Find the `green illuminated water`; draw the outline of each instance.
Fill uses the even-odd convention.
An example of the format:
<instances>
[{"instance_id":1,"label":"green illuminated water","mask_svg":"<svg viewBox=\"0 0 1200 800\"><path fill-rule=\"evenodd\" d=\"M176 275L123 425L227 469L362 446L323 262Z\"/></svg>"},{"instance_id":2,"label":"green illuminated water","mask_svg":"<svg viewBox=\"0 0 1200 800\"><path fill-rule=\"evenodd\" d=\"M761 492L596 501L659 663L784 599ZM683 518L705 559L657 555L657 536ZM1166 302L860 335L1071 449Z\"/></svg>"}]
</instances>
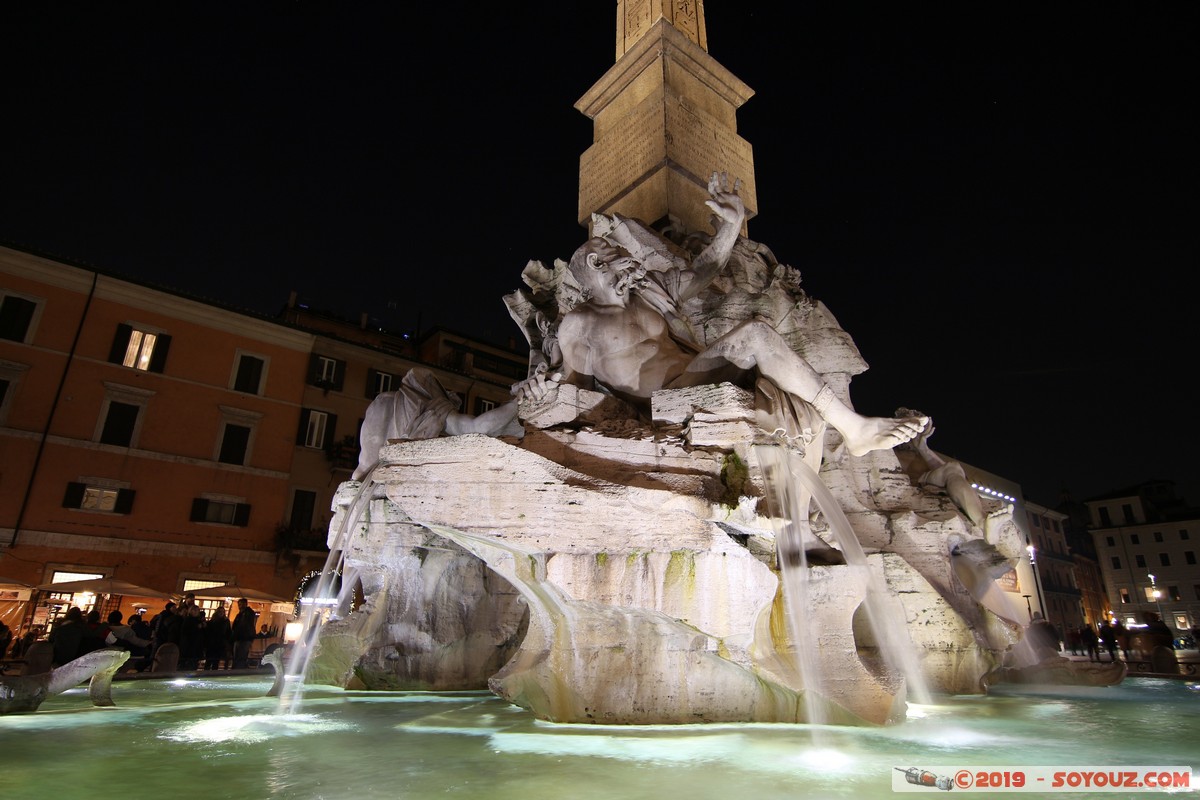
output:
<instances>
[{"instance_id":1,"label":"green illuminated water","mask_svg":"<svg viewBox=\"0 0 1200 800\"><path fill-rule=\"evenodd\" d=\"M592 727L546 724L488 693L369 693L308 686L300 714L279 714L277 699L266 697L269 675L206 680L114 682L115 708L93 708L83 687L48 699L37 712L0 717L0 796L6 800L286 798L300 800L367 798L488 798L492 800L572 800L646 798L747 800L902 797L891 790L893 769L934 765L1018 767L1030 765L1189 765L1200 778L1200 687L1193 681L1129 678L1119 687L1064 689L1045 695L949 697L910 707L908 722L885 728L814 728L802 725L745 725ZM1055 795L1082 799L1086 792Z\"/></svg>"}]
</instances>

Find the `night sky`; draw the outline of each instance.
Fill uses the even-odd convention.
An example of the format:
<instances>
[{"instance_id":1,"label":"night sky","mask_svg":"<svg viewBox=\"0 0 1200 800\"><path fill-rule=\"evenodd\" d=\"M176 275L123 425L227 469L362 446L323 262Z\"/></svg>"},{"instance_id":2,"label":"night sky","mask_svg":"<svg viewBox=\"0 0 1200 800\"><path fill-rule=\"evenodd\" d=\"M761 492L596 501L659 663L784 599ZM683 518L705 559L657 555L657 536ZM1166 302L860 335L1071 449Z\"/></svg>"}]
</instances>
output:
<instances>
[{"instance_id":1,"label":"night sky","mask_svg":"<svg viewBox=\"0 0 1200 800\"><path fill-rule=\"evenodd\" d=\"M934 417L933 448L1019 482L1027 499L1053 506L1066 489L1078 500L1151 479L1175 480L1180 493L1196 501L1196 264L1195 5L967 4L912 7L710 0L706 7L709 53L757 92L738 114L739 133L754 146L759 209L748 233L802 273L804 289L829 306L871 367L851 385L851 400L863 413L884 415L905 404ZM310 305L406 331L438 325L502 342L521 335L502 304L529 259L567 259L585 235L575 221L579 155L591 143L591 123L572 106L614 62L615 2L568 3L175 3L7 4L0 12L0 242L268 314L279 311L293 289Z\"/></svg>"}]
</instances>

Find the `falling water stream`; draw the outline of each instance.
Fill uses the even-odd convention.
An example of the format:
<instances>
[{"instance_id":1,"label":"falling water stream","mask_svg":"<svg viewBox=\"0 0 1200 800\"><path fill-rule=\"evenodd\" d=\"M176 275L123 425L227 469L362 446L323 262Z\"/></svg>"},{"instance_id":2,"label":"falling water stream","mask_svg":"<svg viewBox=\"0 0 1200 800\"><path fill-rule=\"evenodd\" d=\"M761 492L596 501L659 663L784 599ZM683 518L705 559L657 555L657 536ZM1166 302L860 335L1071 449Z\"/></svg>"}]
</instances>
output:
<instances>
[{"instance_id":1,"label":"falling water stream","mask_svg":"<svg viewBox=\"0 0 1200 800\"><path fill-rule=\"evenodd\" d=\"M804 489L825 517L834 543L841 552L847 567L866 584L863 610L885 664L905 677L907 692L919 703L929 703L930 691L920 671L916 648L909 635L903 609L890 597L881 575L871 568L857 536L836 499L798 451L785 445L759 445L754 449L764 472L767 489L776 505L779 564L790 630L793 637L796 667L805 687L823 687L825 682L818 655L813 648L803 644L815 641L819 632L812 630L817 616L809 613L812 575L805 546L808 518ZM827 716L805 691L805 699L810 721L825 722Z\"/></svg>"},{"instance_id":2,"label":"falling water stream","mask_svg":"<svg viewBox=\"0 0 1200 800\"><path fill-rule=\"evenodd\" d=\"M345 511L330 547L329 555L310 599L320 601L336 598L327 619L336 619L348 613L353 595L355 581L353 576L342 575L346 540L349 532L361 516L364 500L369 502L376 484L373 477L377 464L363 478L359 487ZM326 612L331 607L323 602L301 602L301 632L281 666L286 677L279 693L279 712L291 715L298 714L304 693L304 683L310 661L318 645L321 627L327 620ZM335 593L334 585L340 581L340 586Z\"/></svg>"}]
</instances>

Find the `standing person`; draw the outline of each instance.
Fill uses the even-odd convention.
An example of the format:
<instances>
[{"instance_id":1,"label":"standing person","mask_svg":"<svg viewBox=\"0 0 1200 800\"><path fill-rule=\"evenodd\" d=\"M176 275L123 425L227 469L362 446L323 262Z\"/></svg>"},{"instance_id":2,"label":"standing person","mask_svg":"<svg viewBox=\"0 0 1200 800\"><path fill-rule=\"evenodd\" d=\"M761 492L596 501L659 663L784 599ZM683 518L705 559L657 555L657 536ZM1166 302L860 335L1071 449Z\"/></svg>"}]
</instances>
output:
<instances>
[{"instance_id":1,"label":"standing person","mask_svg":"<svg viewBox=\"0 0 1200 800\"><path fill-rule=\"evenodd\" d=\"M194 602L190 604L186 602L181 606L182 610L178 615L180 620L179 631L179 638L180 656L179 665L180 669L191 671L199 668L200 661L204 654L204 644L203 631L205 622L203 610Z\"/></svg>"},{"instance_id":2,"label":"standing person","mask_svg":"<svg viewBox=\"0 0 1200 800\"><path fill-rule=\"evenodd\" d=\"M132 655L145 657L149 652L151 641L137 636L132 627L122 622L123 616L122 611L114 610L107 616L108 629L112 637L116 639L116 645L130 651Z\"/></svg>"},{"instance_id":3,"label":"standing person","mask_svg":"<svg viewBox=\"0 0 1200 800\"><path fill-rule=\"evenodd\" d=\"M178 644L178 628L179 618L175 612L176 604L172 601L168 601L161 612L152 619L150 624L153 633L152 637L153 643L150 659L152 664L154 655L164 644L171 643Z\"/></svg>"},{"instance_id":4,"label":"standing person","mask_svg":"<svg viewBox=\"0 0 1200 800\"><path fill-rule=\"evenodd\" d=\"M1099 638L1096 633L1088 623L1079 628L1079 636L1081 643L1082 649L1086 651L1090 661L1100 662L1099 647Z\"/></svg>"},{"instance_id":5,"label":"standing person","mask_svg":"<svg viewBox=\"0 0 1200 800\"><path fill-rule=\"evenodd\" d=\"M141 639L150 640L153 636L153 630L140 613L131 616L128 621L128 625L132 630L135 636Z\"/></svg>"},{"instance_id":6,"label":"standing person","mask_svg":"<svg viewBox=\"0 0 1200 800\"><path fill-rule=\"evenodd\" d=\"M1101 625L1099 629L1098 635L1100 642L1110 655L1110 660L1115 662L1117 658L1116 654L1117 644L1116 632L1107 619Z\"/></svg>"},{"instance_id":7,"label":"standing person","mask_svg":"<svg viewBox=\"0 0 1200 800\"><path fill-rule=\"evenodd\" d=\"M224 605L220 604L214 611L211 618L207 623L203 631L205 653L204 670L218 670L222 661L226 660L229 647L232 640L232 626L225 612Z\"/></svg>"},{"instance_id":8,"label":"standing person","mask_svg":"<svg viewBox=\"0 0 1200 800\"><path fill-rule=\"evenodd\" d=\"M1121 650L1125 660L1129 661L1129 651L1130 637L1129 632L1123 622L1117 620L1113 625L1114 636L1116 644Z\"/></svg>"},{"instance_id":9,"label":"standing person","mask_svg":"<svg viewBox=\"0 0 1200 800\"><path fill-rule=\"evenodd\" d=\"M84 635L80 645L79 655L110 645L108 626L101 621L101 616L98 609L93 608L86 614Z\"/></svg>"},{"instance_id":10,"label":"standing person","mask_svg":"<svg viewBox=\"0 0 1200 800\"><path fill-rule=\"evenodd\" d=\"M12 630L0 619L0 659L4 659L13 638Z\"/></svg>"},{"instance_id":11,"label":"standing person","mask_svg":"<svg viewBox=\"0 0 1200 800\"><path fill-rule=\"evenodd\" d=\"M248 658L251 645L256 636L257 628L257 614L250 607L246 598L239 598L237 602L239 610L232 624L233 648L233 668L240 669L248 667Z\"/></svg>"},{"instance_id":12,"label":"standing person","mask_svg":"<svg viewBox=\"0 0 1200 800\"><path fill-rule=\"evenodd\" d=\"M77 658L80 654L80 649L86 630L85 620L82 611L77 607L71 607L54 625L50 632L48 639L53 644L53 653L52 664L56 667L61 666Z\"/></svg>"}]
</instances>

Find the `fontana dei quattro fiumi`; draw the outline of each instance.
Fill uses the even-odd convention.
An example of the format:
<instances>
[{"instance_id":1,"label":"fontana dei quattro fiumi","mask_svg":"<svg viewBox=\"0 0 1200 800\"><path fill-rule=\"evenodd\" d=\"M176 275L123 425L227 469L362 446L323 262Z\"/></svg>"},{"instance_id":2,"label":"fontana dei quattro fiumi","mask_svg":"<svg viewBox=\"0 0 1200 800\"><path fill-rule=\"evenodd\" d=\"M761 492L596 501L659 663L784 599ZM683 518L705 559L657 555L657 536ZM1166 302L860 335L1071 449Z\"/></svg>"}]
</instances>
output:
<instances>
[{"instance_id":1,"label":"fontana dei quattro fiumi","mask_svg":"<svg viewBox=\"0 0 1200 800\"><path fill-rule=\"evenodd\" d=\"M803 290L800 273L747 233L757 207L751 147L736 134L736 111L753 92L708 54L702 3L647 6L618 1L618 58L575 106L595 122L595 142L581 157L579 213L588 231L576 253L550 264L530 260L504 303L529 344L530 370L509 404L469 417L428 372L412 370L398 391L379 396L365 416L359 469L337 492L329 537L330 606L307 605L306 631L269 676L112 682L121 658L92 654L44 676L4 677L6 699L39 698L3 717L6 751L22 754L17 775L50 768L35 744L75 740L83 762L50 781L103 768L86 754L91 746L115 753L150 742L176 751L186 780L205 787L204 760L222 754L238 796L322 797L469 796L649 796L682 789L707 798L748 790L763 796L881 796L911 769L937 764L1190 764L1199 750L1195 684L1127 678L1124 664L1074 662L1032 642L1025 606L1001 578L1030 568L1011 505L972 490L960 466L930 449L933 420L896 399L896 417L866 417L853 410L851 383L867 364L828 306ZM1186 715L1183 737L1159 725L1174 708ZM1084 738L1067 734L1068 723L1086 726Z\"/></svg>"}]
</instances>

